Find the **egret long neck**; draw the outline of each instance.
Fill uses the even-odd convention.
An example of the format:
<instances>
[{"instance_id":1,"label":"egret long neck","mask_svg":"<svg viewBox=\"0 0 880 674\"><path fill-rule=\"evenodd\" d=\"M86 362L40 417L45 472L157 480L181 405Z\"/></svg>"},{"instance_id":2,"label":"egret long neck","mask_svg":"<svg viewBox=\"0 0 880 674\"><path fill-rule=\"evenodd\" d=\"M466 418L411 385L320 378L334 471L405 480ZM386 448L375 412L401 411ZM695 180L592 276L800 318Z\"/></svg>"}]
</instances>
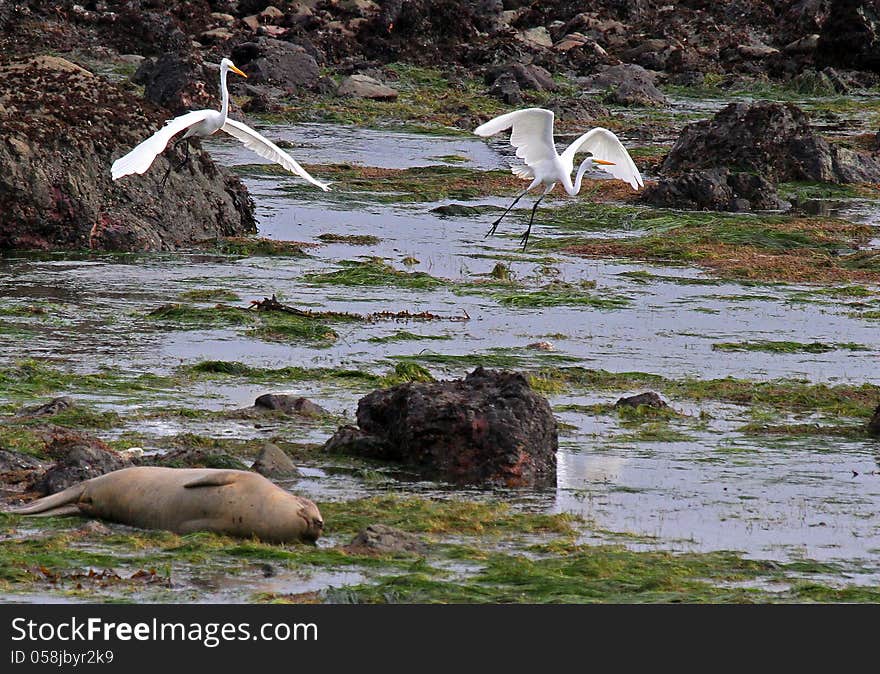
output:
<instances>
[{"instance_id":1,"label":"egret long neck","mask_svg":"<svg viewBox=\"0 0 880 674\"><path fill-rule=\"evenodd\" d=\"M225 67L221 67L220 84L222 100L221 111L221 125L225 123L228 115L229 95L227 88L227 77L228 69Z\"/></svg>"},{"instance_id":2,"label":"egret long neck","mask_svg":"<svg viewBox=\"0 0 880 674\"><path fill-rule=\"evenodd\" d=\"M581 164L578 170L572 192L569 193L573 195L578 194L581 188L583 177L586 172L592 166L592 160L588 156Z\"/></svg>"}]
</instances>

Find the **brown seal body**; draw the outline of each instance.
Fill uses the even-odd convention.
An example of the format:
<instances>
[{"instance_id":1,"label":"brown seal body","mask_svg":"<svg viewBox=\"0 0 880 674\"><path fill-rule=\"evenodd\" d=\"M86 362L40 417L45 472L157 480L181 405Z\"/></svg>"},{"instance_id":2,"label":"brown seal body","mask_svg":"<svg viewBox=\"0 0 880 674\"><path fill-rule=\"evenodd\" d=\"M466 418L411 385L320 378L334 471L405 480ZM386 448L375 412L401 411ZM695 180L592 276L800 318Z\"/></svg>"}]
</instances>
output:
<instances>
[{"instance_id":1,"label":"brown seal body","mask_svg":"<svg viewBox=\"0 0 880 674\"><path fill-rule=\"evenodd\" d=\"M315 541L323 530L323 521L316 505L310 500L290 493L258 474L246 471L214 469L186 469L155 467L133 467L119 470L82 482L56 494L38 500L14 511L19 514L48 515L81 514L148 529L164 529L183 534L205 530L238 537L256 537L267 542Z\"/></svg>"}]
</instances>

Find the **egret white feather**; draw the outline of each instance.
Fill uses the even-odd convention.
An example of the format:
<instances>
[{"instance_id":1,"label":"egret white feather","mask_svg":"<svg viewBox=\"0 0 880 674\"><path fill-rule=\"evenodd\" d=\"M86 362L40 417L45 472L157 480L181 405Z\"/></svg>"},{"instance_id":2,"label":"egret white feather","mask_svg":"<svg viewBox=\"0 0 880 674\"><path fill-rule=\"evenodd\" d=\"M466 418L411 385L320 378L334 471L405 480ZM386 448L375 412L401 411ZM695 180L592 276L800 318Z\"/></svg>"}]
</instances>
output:
<instances>
[{"instance_id":1,"label":"egret white feather","mask_svg":"<svg viewBox=\"0 0 880 674\"><path fill-rule=\"evenodd\" d=\"M112 179L114 180L130 174L143 174L149 169L156 157L165 150L172 137L194 125L205 120L209 114L216 111L206 110L199 110L190 112L168 121L161 129L138 145L127 154L115 161L111 168Z\"/></svg>"},{"instance_id":2,"label":"egret white feather","mask_svg":"<svg viewBox=\"0 0 880 674\"><path fill-rule=\"evenodd\" d=\"M227 119L221 129L241 141L246 147L262 157L280 165L289 171L295 173L314 185L325 191L329 191L328 183L322 183L314 178L297 162L288 154L276 145L254 130L242 123L232 119Z\"/></svg>"}]
</instances>

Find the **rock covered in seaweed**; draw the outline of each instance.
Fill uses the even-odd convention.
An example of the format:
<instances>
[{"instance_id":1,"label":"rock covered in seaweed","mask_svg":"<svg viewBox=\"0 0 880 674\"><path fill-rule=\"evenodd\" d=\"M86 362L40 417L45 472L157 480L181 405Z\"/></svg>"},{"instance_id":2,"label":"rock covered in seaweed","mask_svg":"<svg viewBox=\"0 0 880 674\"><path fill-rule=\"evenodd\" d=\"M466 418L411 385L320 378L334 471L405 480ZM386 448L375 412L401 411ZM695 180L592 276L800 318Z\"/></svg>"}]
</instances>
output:
<instances>
[{"instance_id":1,"label":"rock covered in seaweed","mask_svg":"<svg viewBox=\"0 0 880 674\"><path fill-rule=\"evenodd\" d=\"M880 182L880 161L877 157L834 145L812 131L806 114L794 104L760 101L754 103L732 102L710 119L690 124L685 127L661 166L661 173L668 175L691 170L726 168L737 171L757 172L770 182L807 181L840 183L857 182Z\"/></svg>"},{"instance_id":2,"label":"rock covered in seaweed","mask_svg":"<svg viewBox=\"0 0 880 674\"><path fill-rule=\"evenodd\" d=\"M790 207L789 203L780 198L775 187L762 176L745 172L732 173L726 168L711 169L685 172L674 176L661 178L658 182L647 187L641 197L641 201L655 206L680 209L725 211L778 210Z\"/></svg>"},{"instance_id":3,"label":"rock covered in seaweed","mask_svg":"<svg viewBox=\"0 0 880 674\"><path fill-rule=\"evenodd\" d=\"M49 438L44 452L56 461L43 473L36 477L31 487L34 491L45 495L57 493L75 484L131 465L130 461L113 451L101 440L88 434L71 431L58 431Z\"/></svg>"},{"instance_id":4,"label":"rock covered in seaweed","mask_svg":"<svg viewBox=\"0 0 880 674\"><path fill-rule=\"evenodd\" d=\"M430 475L456 483L514 486L543 486L555 484L558 441L556 420L546 399L534 392L523 374L478 368L461 380L434 382L413 382L375 391L360 400L357 412L358 428L344 426L325 443L324 449L400 463L416 468Z\"/></svg>"},{"instance_id":5,"label":"rock covered in seaweed","mask_svg":"<svg viewBox=\"0 0 880 674\"><path fill-rule=\"evenodd\" d=\"M179 171L171 173L163 193L158 188L169 161L160 155L146 174L111 181L110 164L158 129L168 116L118 87L61 57L43 56L9 64L0 73L0 249L81 249L143 251L172 250L209 238L255 232L253 205L239 178L217 166L195 141L190 153L190 162Z\"/></svg>"}]
</instances>

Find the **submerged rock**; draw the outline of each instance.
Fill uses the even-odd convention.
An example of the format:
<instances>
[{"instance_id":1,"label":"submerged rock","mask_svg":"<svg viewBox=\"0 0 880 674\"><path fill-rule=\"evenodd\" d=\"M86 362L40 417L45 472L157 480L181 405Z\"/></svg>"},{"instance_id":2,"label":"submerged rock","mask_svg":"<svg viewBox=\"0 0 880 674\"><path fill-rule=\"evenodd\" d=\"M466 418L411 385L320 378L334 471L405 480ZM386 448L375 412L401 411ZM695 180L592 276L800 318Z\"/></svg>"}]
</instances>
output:
<instances>
[{"instance_id":1,"label":"submerged rock","mask_svg":"<svg viewBox=\"0 0 880 674\"><path fill-rule=\"evenodd\" d=\"M72 398L66 396L62 396L40 405L24 407L18 411L17 416L21 417L30 418L45 416L51 416L74 406L74 402Z\"/></svg>"},{"instance_id":2,"label":"submerged rock","mask_svg":"<svg viewBox=\"0 0 880 674\"><path fill-rule=\"evenodd\" d=\"M655 392L650 391L631 396L619 398L615 403L615 407L633 407L646 406L656 408L667 408L668 404Z\"/></svg>"},{"instance_id":3,"label":"submerged rock","mask_svg":"<svg viewBox=\"0 0 880 674\"><path fill-rule=\"evenodd\" d=\"M731 170L756 172L771 182L795 181L840 182L880 182L880 161L875 157L831 144L810 130L808 116L793 104L762 101L754 103L731 103L710 119L687 125L660 167L663 174L673 174L691 170L726 167Z\"/></svg>"},{"instance_id":4,"label":"submerged rock","mask_svg":"<svg viewBox=\"0 0 880 674\"><path fill-rule=\"evenodd\" d=\"M240 235L255 232L253 205L242 183L234 174L216 165L193 141L189 163L178 172L172 171L163 193L158 188L169 161L159 156L147 173L111 181L110 164L161 127L168 115L110 83L65 60L53 57L39 57L9 65L0 74L0 249L82 249L144 251L171 250L219 236Z\"/></svg>"},{"instance_id":5,"label":"submerged rock","mask_svg":"<svg viewBox=\"0 0 880 674\"><path fill-rule=\"evenodd\" d=\"M261 410L267 410L279 412L290 415L315 416L325 416L331 413L322 407L304 397L284 394L264 394L256 398L254 404L254 408Z\"/></svg>"},{"instance_id":6,"label":"submerged rock","mask_svg":"<svg viewBox=\"0 0 880 674\"><path fill-rule=\"evenodd\" d=\"M324 449L402 463L451 482L511 486L538 486L555 484L558 441L556 420L546 399L534 392L522 374L477 368L463 380L436 382L412 382L373 392L360 400L357 412L358 428L344 426L325 443Z\"/></svg>"},{"instance_id":7,"label":"submerged rock","mask_svg":"<svg viewBox=\"0 0 880 674\"><path fill-rule=\"evenodd\" d=\"M444 217L473 216L477 216L484 212L484 208L464 205L462 204L452 203L454 204L447 204L435 207L430 211Z\"/></svg>"}]
</instances>

